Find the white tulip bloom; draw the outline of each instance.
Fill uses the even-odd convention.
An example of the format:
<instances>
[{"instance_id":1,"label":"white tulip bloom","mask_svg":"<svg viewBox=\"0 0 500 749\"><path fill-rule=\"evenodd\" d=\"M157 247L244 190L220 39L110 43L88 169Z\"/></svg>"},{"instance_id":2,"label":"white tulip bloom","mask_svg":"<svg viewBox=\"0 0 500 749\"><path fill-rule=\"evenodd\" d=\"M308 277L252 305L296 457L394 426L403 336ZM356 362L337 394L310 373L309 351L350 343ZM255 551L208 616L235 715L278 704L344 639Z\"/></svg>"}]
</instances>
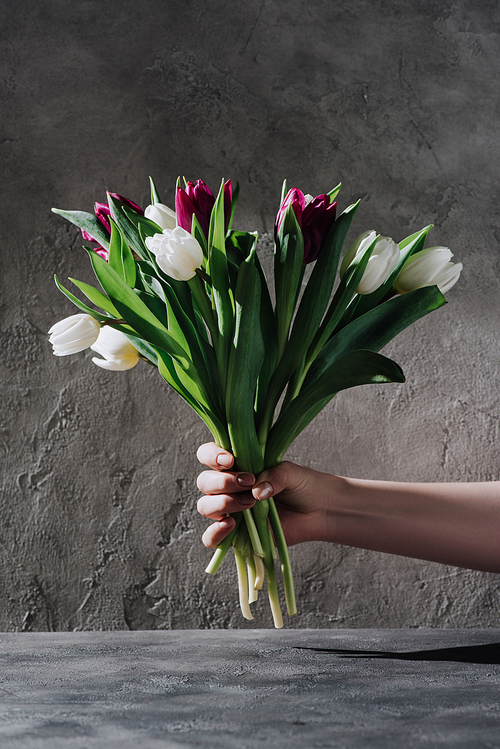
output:
<instances>
[{"instance_id":1,"label":"white tulip bloom","mask_svg":"<svg viewBox=\"0 0 500 749\"><path fill-rule=\"evenodd\" d=\"M173 230L177 225L176 218L176 213L167 206L161 203L155 203L157 204L147 206L144 212L144 216L158 225L162 230L167 229Z\"/></svg>"},{"instance_id":2,"label":"white tulip bloom","mask_svg":"<svg viewBox=\"0 0 500 749\"><path fill-rule=\"evenodd\" d=\"M203 251L197 240L187 231L179 226L171 230L165 229L162 234L156 234L152 237L145 238L146 247L155 255L159 268L175 280L186 281L194 277L197 268L201 267L203 260Z\"/></svg>"},{"instance_id":3,"label":"white tulip bloom","mask_svg":"<svg viewBox=\"0 0 500 749\"><path fill-rule=\"evenodd\" d=\"M377 236L375 230L369 230L364 232L354 240L343 259L340 268L340 277L342 278L348 268L358 253L364 252L369 245L374 241Z\"/></svg>"},{"instance_id":4,"label":"white tulip bloom","mask_svg":"<svg viewBox=\"0 0 500 749\"><path fill-rule=\"evenodd\" d=\"M139 361L139 354L125 334L108 326L105 326L101 328L97 341L90 348L104 358L93 357L92 361L98 366L105 369L115 371L124 371L133 368Z\"/></svg>"},{"instance_id":5,"label":"white tulip bloom","mask_svg":"<svg viewBox=\"0 0 500 749\"><path fill-rule=\"evenodd\" d=\"M80 313L64 319L52 326L48 332L49 336L49 341L53 347L53 353L57 356L64 356L80 352L90 347L98 338L101 327L100 323L88 314Z\"/></svg>"},{"instance_id":6,"label":"white tulip bloom","mask_svg":"<svg viewBox=\"0 0 500 749\"><path fill-rule=\"evenodd\" d=\"M440 291L444 294L457 282L464 264L450 262L453 255L449 248L437 246L425 249L411 256L405 264L394 285L395 289L401 294L416 289L437 284Z\"/></svg>"},{"instance_id":7,"label":"white tulip bloom","mask_svg":"<svg viewBox=\"0 0 500 749\"><path fill-rule=\"evenodd\" d=\"M396 266L400 256L399 246L390 237L379 237L368 261L366 269L356 290L358 294L370 294L380 287L388 278ZM341 278L357 255L364 253L377 237L375 230L369 230L359 236L350 247L343 260L340 271Z\"/></svg>"}]
</instances>

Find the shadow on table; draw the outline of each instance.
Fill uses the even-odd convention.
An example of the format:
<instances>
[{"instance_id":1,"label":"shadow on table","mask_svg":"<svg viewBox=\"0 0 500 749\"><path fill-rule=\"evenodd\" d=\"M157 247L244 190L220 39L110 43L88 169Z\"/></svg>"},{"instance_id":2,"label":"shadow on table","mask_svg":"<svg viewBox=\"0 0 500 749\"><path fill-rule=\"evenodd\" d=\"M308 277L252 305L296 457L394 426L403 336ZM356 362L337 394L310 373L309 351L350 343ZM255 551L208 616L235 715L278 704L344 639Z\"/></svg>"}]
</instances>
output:
<instances>
[{"instance_id":1,"label":"shadow on table","mask_svg":"<svg viewBox=\"0 0 500 749\"><path fill-rule=\"evenodd\" d=\"M308 650L333 654L342 657L391 659L414 661L440 661L459 662L479 664L500 664L500 643L489 644L414 651L404 652L379 651L342 649L333 649L316 647L298 646L294 649Z\"/></svg>"}]
</instances>

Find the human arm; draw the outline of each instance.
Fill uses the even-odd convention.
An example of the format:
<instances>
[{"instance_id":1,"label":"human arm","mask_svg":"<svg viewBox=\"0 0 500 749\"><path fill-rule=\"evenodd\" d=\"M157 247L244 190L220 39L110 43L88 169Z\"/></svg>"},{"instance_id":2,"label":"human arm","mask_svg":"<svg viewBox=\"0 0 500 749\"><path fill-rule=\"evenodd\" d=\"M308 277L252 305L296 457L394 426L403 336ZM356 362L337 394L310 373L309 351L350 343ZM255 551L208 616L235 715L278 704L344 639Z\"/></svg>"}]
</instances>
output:
<instances>
[{"instance_id":1,"label":"human arm","mask_svg":"<svg viewBox=\"0 0 500 749\"><path fill-rule=\"evenodd\" d=\"M201 514L218 522L208 528L203 537L204 544L214 548L232 529L235 521L225 515L250 507L263 496L263 490L268 487L275 499L288 545L314 540L325 541L485 571L500 572L500 482L456 483L414 483L375 481L341 477L315 471L296 464L285 462L257 477L226 470L232 467L233 459L230 454L210 442L199 449L198 458L212 470L201 473L197 486L206 495L199 500L198 508Z\"/></svg>"}]
</instances>

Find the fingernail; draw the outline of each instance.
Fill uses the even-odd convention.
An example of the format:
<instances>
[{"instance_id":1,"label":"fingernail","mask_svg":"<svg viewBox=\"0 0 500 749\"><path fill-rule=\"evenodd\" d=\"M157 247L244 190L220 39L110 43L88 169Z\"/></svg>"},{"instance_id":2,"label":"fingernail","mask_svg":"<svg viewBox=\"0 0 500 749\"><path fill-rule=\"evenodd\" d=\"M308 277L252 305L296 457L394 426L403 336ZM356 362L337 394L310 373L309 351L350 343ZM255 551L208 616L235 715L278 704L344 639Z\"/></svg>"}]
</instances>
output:
<instances>
[{"instance_id":1,"label":"fingernail","mask_svg":"<svg viewBox=\"0 0 500 749\"><path fill-rule=\"evenodd\" d=\"M252 505L256 502L255 501L254 497L250 494L248 493L244 493L246 494L241 494L237 496L237 500L240 505L243 506L247 506Z\"/></svg>"},{"instance_id":2,"label":"fingernail","mask_svg":"<svg viewBox=\"0 0 500 749\"><path fill-rule=\"evenodd\" d=\"M255 477L250 473L240 473L236 479L238 485L242 487L248 486L253 486L255 481Z\"/></svg>"},{"instance_id":3,"label":"fingernail","mask_svg":"<svg viewBox=\"0 0 500 749\"><path fill-rule=\"evenodd\" d=\"M269 482L264 482L254 487L253 494L258 500L262 500L270 498L273 494L273 488Z\"/></svg>"},{"instance_id":4,"label":"fingernail","mask_svg":"<svg viewBox=\"0 0 500 749\"><path fill-rule=\"evenodd\" d=\"M234 524L235 520L231 517L227 517L227 518L222 519L218 524L221 529L226 529Z\"/></svg>"},{"instance_id":5,"label":"fingernail","mask_svg":"<svg viewBox=\"0 0 500 749\"><path fill-rule=\"evenodd\" d=\"M228 468L232 466L232 458L229 454L222 453L217 456L216 461L219 466L226 468Z\"/></svg>"}]
</instances>

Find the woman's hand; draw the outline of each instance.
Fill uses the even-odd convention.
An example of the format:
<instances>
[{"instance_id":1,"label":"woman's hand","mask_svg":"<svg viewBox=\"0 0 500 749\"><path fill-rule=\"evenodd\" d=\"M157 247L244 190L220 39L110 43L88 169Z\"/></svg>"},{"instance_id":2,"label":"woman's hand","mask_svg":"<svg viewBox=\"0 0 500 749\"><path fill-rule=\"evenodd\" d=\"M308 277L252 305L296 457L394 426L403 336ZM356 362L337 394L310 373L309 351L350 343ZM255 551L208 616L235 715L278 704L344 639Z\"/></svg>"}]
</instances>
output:
<instances>
[{"instance_id":1,"label":"woman's hand","mask_svg":"<svg viewBox=\"0 0 500 749\"><path fill-rule=\"evenodd\" d=\"M232 529L236 521L227 515L253 506L256 501L274 496L287 544L292 545L305 541L319 540L433 561L466 568L500 573L500 547L498 542L500 523L500 482L420 484L345 478L318 472L290 462L285 462L255 477L246 473L230 471L235 461L230 453L212 443L201 446L198 452L198 459L210 468L199 476L198 487L205 495L198 501L198 509L202 515L217 521L204 532L203 541L207 547L216 547Z\"/></svg>"},{"instance_id":2,"label":"woman's hand","mask_svg":"<svg viewBox=\"0 0 500 749\"><path fill-rule=\"evenodd\" d=\"M336 477L320 473L294 463L286 462L255 477L248 473L231 471L234 461L233 455L212 443L201 445L197 453L198 461L212 469L199 474L198 487L204 495L198 502L198 510L203 516L217 521L208 528L203 535L203 543L210 548L216 547L233 528L236 521L227 515L250 508L258 501L274 497L288 546L305 541L321 539L325 521Z\"/></svg>"}]
</instances>

